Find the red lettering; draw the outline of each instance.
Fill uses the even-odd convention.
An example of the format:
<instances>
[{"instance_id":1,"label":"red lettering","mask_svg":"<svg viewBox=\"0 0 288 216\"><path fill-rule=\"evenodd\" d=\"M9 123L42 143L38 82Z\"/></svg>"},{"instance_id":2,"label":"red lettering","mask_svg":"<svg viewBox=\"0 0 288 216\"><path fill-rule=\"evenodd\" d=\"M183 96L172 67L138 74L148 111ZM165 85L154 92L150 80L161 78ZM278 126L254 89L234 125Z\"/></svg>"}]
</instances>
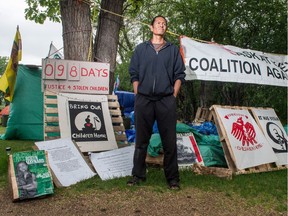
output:
<instances>
[{"instance_id":1,"label":"red lettering","mask_svg":"<svg viewBox=\"0 0 288 216\"><path fill-rule=\"evenodd\" d=\"M105 77L108 77L109 72L108 69L104 69L103 71L103 75L101 76Z\"/></svg>"},{"instance_id":2,"label":"red lettering","mask_svg":"<svg viewBox=\"0 0 288 216\"><path fill-rule=\"evenodd\" d=\"M45 66L45 70L43 71L45 71L45 75L48 76L49 76L53 75L54 69L53 65L52 64L48 64Z\"/></svg>"},{"instance_id":3,"label":"red lettering","mask_svg":"<svg viewBox=\"0 0 288 216\"><path fill-rule=\"evenodd\" d=\"M77 75L77 67L76 66L72 66L70 69L70 76L72 77L76 77Z\"/></svg>"},{"instance_id":4,"label":"red lettering","mask_svg":"<svg viewBox=\"0 0 288 216\"><path fill-rule=\"evenodd\" d=\"M102 76L101 75L101 71L104 69L96 69L96 70L98 73L98 77Z\"/></svg>"},{"instance_id":5,"label":"red lettering","mask_svg":"<svg viewBox=\"0 0 288 216\"><path fill-rule=\"evenodd\" d=\"M95 74L93 69L91 67L89 74L89 76L93 75L95 78Z\"/></svg>"},{"instance_id":6,"label":"red lettering","mask_svg":"<svg viewBox=\"0 0 288 216\"><path fill-rule=\"evenodd\" d=\"M88 70L85 68L81 68L81 76L87 76L88 74Z\"/></svg>"},{"instance_id":7,"label":"red lettering","mask_svg":"<svg viewBox=\"0 0 288 216\"><path fill-rule=\"evenodd\" d=\"M95 69L91 68L87 69L88 68L81 68L81 76L86 76L91 77L89 76L100 77L108 77L109 73L109 70L107 69L101 69L93 68Z\"/></svg>"}]
</instances>

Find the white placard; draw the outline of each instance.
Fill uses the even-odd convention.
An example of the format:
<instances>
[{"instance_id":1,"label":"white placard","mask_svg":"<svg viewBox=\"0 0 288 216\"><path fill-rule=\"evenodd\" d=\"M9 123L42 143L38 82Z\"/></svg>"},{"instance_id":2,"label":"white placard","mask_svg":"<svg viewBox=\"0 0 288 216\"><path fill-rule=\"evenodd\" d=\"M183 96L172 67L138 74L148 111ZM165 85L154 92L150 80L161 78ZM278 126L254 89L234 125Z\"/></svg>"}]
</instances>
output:
<instances>
[{"instance_id":1,"label":"white placard","mask_svg":"<svg viewBox=\"0 0 288 216\"><path fill-rule=\"evenodd\" d=\"M56 140L37 142L35 144L40 150L44 150L48 152L48 158L51 169L54 174L61 185L62 186L67 187L76 183L83 180L88 179L94 176L95 174L90 168L77 148L71 139L56 139Z\"/></svg>"},{"instance_id":2,"label":"white placard","mask_svg":"<svg viewBox=\"0 0 288 216\"><path fill-rule=\"evenodd\" d=\"M109 75L110 65L107 63L76 61L57 59L42 59L42 90L44 90L58 93L59 92L81 93L88 94L109 94Z\"/></svg>"},{"instance_id":3,"label":"white placard","mask_svg":"<svg viewBox=\"0 0 288 216\"><path fill-rule=\"evenodd\" d=\"M287 146L288 138L283 126L277 115L274 110L275 109L265 109L251 108L254 117L259 124L265 136L269 143L272 147L278 159L276 162L277 165L286 165L288 164L288 160L287 153L288 153Z\"/></svg>"},{"instance_id":4,"label":"white placard","mask_svg":"<svg viewBox=\"0 0 288 216\"><path fill-rule=\"evenodd\" d=\"M82 152L89 152L102 151L114 149L118 148L115 136L109 109L108 104L108 100L106 95L94 95L78 94L60 93L57 96L58 102L59 122L61 138L69 138L75 141L79 147Z\"/></svg>"},{"instance_id":5,"label":"white placard","mask_svg":"<svg viewBox=\"0 0 288 216\"><path fill-rule=\"evenodd\" d=\"M96 171L102 180L112 179L114 178L127 176L131 175L131 173L133 165L134 146L127 146L129 147L124 147L119 149L98 153L91 153L90 158L91 161Z\"/></svg>"},{"instance_id":6,"label":"white placard","mask_svg":"<svg viewBox=\"0 0 288 216\"><path fill-rule=\"evenodd\" d=\"M225 132L231 146L232 152L235 157L235 164L238 169L243 169L269 163L276 162L277 158L271 146L258 126L253 118L250 114L248 110L244 109L241 110L237 109L220 108L218 107L214 110L220 115L220 120L225 128Z\"/></svg>"},{"instance_id":7,"label":"white placard","mask_svg":"<svg viewBox=\"0 0 288 216\"><path fill-rule=\"evenodd\" d=\"M194 137L193 133L177 133L177 150L178 166L181 167L190 166L195 163L197 163L203 165L204 165L204 163L200 152L196 141Z\"/></svg>"}]
</instances>

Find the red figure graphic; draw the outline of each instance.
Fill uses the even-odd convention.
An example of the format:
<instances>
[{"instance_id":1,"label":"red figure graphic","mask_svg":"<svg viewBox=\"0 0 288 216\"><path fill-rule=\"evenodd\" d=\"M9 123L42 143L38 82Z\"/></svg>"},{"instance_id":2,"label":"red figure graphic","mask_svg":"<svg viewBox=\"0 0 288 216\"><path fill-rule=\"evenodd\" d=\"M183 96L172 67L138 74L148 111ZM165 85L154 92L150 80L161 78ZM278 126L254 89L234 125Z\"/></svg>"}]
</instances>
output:
<instances>
[{"instance_id":1,"label":"red figure graphic","mask_svg":"<svg viewBox=\"0 0 288 216\"><path fill-rule=\"evenodd\" d=\"M248 122L247 121L244 125L244 120L243 122L242 117L239 117L236 122L233 123L232 128L231 134L237 139L241 141L242 141L242 146L245 146L245 143L248 147L249 145L250 142L253 146L256 142L255 137L256 135L255 130L252 124Z\"/></svg>"}]
</instances>

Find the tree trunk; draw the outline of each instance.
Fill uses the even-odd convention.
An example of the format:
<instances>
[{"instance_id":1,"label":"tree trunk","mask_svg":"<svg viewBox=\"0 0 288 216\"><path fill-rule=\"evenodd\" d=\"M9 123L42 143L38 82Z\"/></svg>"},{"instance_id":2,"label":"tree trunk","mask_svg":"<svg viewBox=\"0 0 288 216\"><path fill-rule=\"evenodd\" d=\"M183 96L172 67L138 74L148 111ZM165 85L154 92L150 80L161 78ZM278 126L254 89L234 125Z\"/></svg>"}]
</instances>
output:
<instances>
[{"instance_id":1,"label":"tree trunk","mask_svg":"<svg viewBox=\"0 0 288 216\"><path fill-rule=\"evenodd\" d=\"M91 33L92 31L90 15L90 5L81 1L69 0L60 0L60 8L62 24L63 31L63 35L64 55L65 59L70 60L88 61Z\"/></svg>"},{"instance_id":2,"label":"tree trunk","mask_svg":"<svg viewBox=\"0 0 288 216\"><path fill-rule=\"evenodd\" d=\"M98 62L104 62L110 64L110 85L109 92L112 93L114 81L114 73L116 66L117 46L118 48L119 34L120 28L122 24L122 17L100 10L99 17L97 29L97 33L95 38L94 49L94 60ZM123 5L126 0L101 0L101 8L105 10L113 12L113 13L122 15L123 11Z\"/></svg>"}]
</instances>

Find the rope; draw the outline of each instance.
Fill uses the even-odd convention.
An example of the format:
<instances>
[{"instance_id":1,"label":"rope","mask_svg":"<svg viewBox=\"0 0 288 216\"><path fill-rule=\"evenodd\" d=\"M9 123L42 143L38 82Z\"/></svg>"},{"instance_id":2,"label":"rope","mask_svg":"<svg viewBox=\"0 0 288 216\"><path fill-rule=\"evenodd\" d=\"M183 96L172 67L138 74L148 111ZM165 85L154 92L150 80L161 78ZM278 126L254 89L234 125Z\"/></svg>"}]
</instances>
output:
<instances>
[{"instance_id":1,"label":"rope","mask_svg":"<svg viewBox=\"0 0 288 216\"><path fill-rule=\"evenodd\" d=\"M48 58L62 49L63 49L63 47L59 49L52 53L48 56L45 58Z\"/></svg>"},{"instance_id":2,"label":"rope","mask_svg":"<svg viewBox=\"0 0 288 216\"><path fill-rule=\"evenodd\" d=\"M108 10L101 8L96 8L96 10L101 11L105 11L103 12L109 13L116 16L120 17L124 19L129 20L134 23L139 23L137 24L145 25L149 27L151 25L140 21L135 20L131 20L131 18L124 16ZM93 37L93 31L92 32L91 30L91 35L90 40L88 54L87 61L91 61L92 59L92 55ZM80 3L82 2L90 6L91 7L93 7L94 3L88 0L76 0ZM202 42L205 43L212 43L209 41L207 41L196 38L185 36L196 41ZM181 37L181 35L168 30L166 32L171 35L178 37ZM75 31L71 31L69 32L62 33L64 34L62 35L74 32L77 32ZM88 30L84 30L82 31L86 31ZM92 26L92 31L93 29L93 27ZM62 46L61 50L63 48ZM93 23L92 21L91 23ZM81 31L80 29L79 31Z\"/></svg>"},{"instance_id":3,"label":"rope","mask_svg":"<svg viewBox=\"0 0 288 216\"><path fill-rule=\"evenodd\" d=\"M135 23L139 23L143 25L145 25L149 27L151 25L140 21L131 20L131 19L127 17L116 13L102 8L97 9L100 10L101 10L105 12L109 13L113 15L118 16L131 21ZM205 43L211 43L208 41L206 41L199 39L191 37L185 36L186 37L193 39L193 40ZM168 29L166 32L174 36L180 37L182 35L169 31Z\"/></svg>"},{"instance_id":4,"label":"rope","mask_svg":"<svg viewBox=\"0 0 288 216\"><path fill-rule=\"evenodd\" d=\"M87 61L92 61L92 54L93 46L92 48L93 44L93 21L94 23L93 18L95 15L94 13L91 17L91 31L90 40L88 54Z\"/></svg>"}]
</instances>

